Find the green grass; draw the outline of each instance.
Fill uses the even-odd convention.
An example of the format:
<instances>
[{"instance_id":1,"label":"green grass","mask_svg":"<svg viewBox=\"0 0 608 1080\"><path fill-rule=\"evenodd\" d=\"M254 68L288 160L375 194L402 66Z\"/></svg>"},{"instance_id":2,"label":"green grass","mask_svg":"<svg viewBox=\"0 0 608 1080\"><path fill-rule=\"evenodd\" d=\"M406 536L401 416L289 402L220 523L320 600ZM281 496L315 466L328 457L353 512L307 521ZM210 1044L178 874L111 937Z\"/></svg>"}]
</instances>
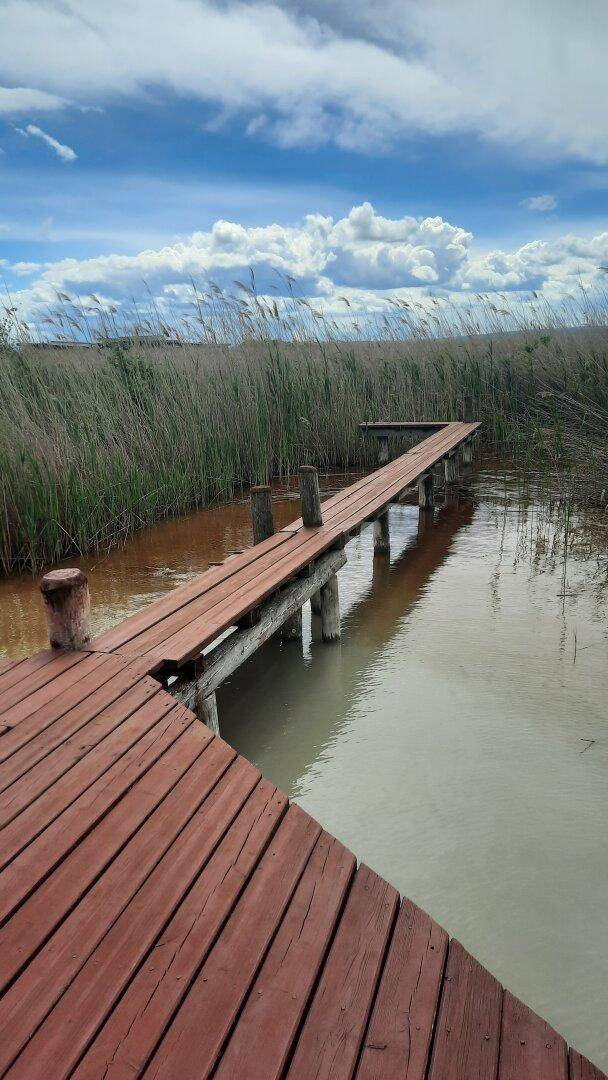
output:
<instances>
[{"instance_id":1,"label":"green grass","mask_svg":"<svg viewBox=\"0 0 608 1080\"><path fill-rule=\"evenodd\" d=\"M229 496L238 486L291 474L304 461L326 470L373 463L375 447L359 433L359 422L370 419L451 419L461 417L465 400L483 425L483 439L491 447L516 453L523 462L549 464L573 481L575 489L600 500L608 481L608 330L592 323L570 330L560 325L505 334L498 325L482 336L470 325L454 337L411 332L379 331L377 340L341 340L309 313L288 342L270 336L275 329L261 313L235 345L218 344L220 333L196 343L181 338L178 346L114 348L33 349L23 341L17 350L6 342L0 348L0 566L5 573L24 568L34 573L72 553L109 549L135 531L166 516L181 514Z\"/></svg>"}]
</instances>

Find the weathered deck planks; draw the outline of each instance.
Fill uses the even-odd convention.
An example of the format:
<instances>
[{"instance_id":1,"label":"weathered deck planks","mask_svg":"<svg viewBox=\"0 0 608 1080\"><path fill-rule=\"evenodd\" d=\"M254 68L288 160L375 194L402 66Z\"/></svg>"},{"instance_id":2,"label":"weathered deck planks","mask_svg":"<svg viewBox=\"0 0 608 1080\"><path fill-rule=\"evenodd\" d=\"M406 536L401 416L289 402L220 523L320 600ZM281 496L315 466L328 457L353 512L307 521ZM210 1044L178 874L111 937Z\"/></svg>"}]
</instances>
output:
<instances>
[{"instance_id":1,"label":"weathered deck planks","mask_svg":"<svg viewBox=\"0 0 608 1080\"><path fill-rule=\"evenodd\" d=\"M355 857L183 707L150 676L136 646L132 656L118 651L50 652L0 666L0 1075L27 1080L67 1077L131 1080L135 1076L268 1080L279 1077L386 1080L607 1080L603 1073L567 1045L553 1029L507 991L428 916L367 867L356 867ZM296 525L252 560L239 556L215 571L163 606L161 617L149 613L115 635L127 645L194 603L200 619L225 601L206 606L205 593L231 581L244 591L236 600L228 589L230 613L240 610L279 553L290 574L313 539ZM394 463L326 503L319 551L354 522L365 520L419 467ZM423 467L446 446L441 428L419 458Z\"/></svg>"}]
</instances>

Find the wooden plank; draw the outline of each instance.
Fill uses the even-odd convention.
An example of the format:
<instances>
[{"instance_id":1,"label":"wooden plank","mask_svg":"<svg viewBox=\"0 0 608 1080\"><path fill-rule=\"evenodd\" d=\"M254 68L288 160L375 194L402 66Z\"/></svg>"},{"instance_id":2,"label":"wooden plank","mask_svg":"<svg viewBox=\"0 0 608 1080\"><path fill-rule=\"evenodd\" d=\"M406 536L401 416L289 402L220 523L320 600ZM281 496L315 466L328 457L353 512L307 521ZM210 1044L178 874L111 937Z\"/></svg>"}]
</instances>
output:
<instances>
[{"instance_id":1,"label":"wooden plank","mask_svg":"<svg viewBox=\"0 0 608 1080\"><path fill-rule=\"evenodd\" d=\"M254 626L238 630L228 638L222 641L205 657L202 675L195 680L188 676L181 685L171 684L171 694L192 708L198 695L209 696L263 644L281 627L287 618L295 612L335 573L347 562L344 551L335 551L321 557L314 567L310 576L293 582L261 608L258 622Z\"/></svg>"},{"instance_id":2,"label":"wooden plank","mask_svg":"<svg viewBox=\"0 0 608 1080\"><path fill-rule=\"evenodd\" d=\"M84 757L123 720L161 690L158 683L127 668L106 683L87 700L60 718L58 722L45 730L0 766L0 828L4 828L14 816L32 802L78 761ZM27 782L18 782L27 773Z\"/></svg>"},{"instance_id":3,"label":"wooden plank","mask_svg":"<svg viewBox=\"0 0 608 1080\"><path fill-rule=\"evenodd\" d=\"M38 781L37 770L32 770L13 787L4 793L6 797L13 796L8 808L14 819L0 831L0 867L4 867L41 833L80 796L121 758L151 729L157 725L160 711L143 708L148 700L160 693L160 688L152 683L151 687L142 686L122 697L101 719L107 716L112 727L111 736L52 784L45 789L37 799L31 796L30 780ZM41 784L46 782L45 773L50 768L46 759L39 764L43 772ZM168 702L159 698L161 716L169 709ZM22 813L17 813L20 803L25 803Z\"/></svg>"},{"instance_id":4,"label":"wooden plank","mask_svg":"<svg viewBox=\"0 0 608 1080\"><path fill-rule=\"evenodd\" d=\"M164 868L171 864L171 848L237 754L221 740L214 740L181 777L168 795L147 819L139 831L54 934L0 1001L0 1028L5 1032L0 1049L0 1068L7 1068L30 1041L14 1075L48 1076L51 1061L61 1060L64 1065L75 1052L74 1064L106 1015L103 1010L99 1016L95 997L74 998L71 987L67 995L69 1006L67 1014L63 1000L55 1010L55 1018L40 1029L40 1025L70 985L106 932L114 924L139 889L154 870L165 853L170 853ZM162 908L145 904L139 911L139 930L145 925L152 936L149 945L163 926ZM132 948L131 935L137 936L137 923L132 927L128 918L121 940L122 951ZM105 966L106 998L112 993L117 973ZM79 1028L85 1042L74 1045ZM117 966L127 958L119 953L114 958ZM87 984L87 976L76 982L81 989ZM62 1047L59 1059L55 1058L55 1046ZM181 878L188 871L181 862ZM102 985L96 981L96 989L103 995ZM96 974L94 964L87 974ZM177 849L177 856L182 852L183 843Z\"/></svg>"},{"instance_id":5,"label":"wooden plank","mask_svg":"<svg viewBox=\"0 0 608 1080\"><path fill-rule=\"evenodd\" d=\"M500 1046L499 1080L519 1080L523 1077L538 1080L568 1080L568 1059L567 1046L563 1038L557 1034L553 1028L508 991L504 991Z\"/></svg>"},{"instance_id":6,"label":"wooden plank","mask_svg":"<svg viewBox=\"0 0 608 1080\"><path fill-rule=\"evenodd\" d=\"M599 1069L577 1051L571 1048L569 1056L569 1076L570 1080L608 1080L606 1074Z\"/></svg>"},{"instance_id":7,"label":"wooden plank","mask_svg":"<svg viewBox=\"0 0 608 1080\"><path fill-rule=\"evenodd\" d=\"M133 638L146 631L163 619L171 616L183 607L222 582L227 580L259 558L278 549L286 541L286 536L281 533L276 533L265 541L238 555L231 556L218 566L214 566L197 577L172 591L160 599L152 602L142 609L123 621L117 626L105 632L93 641L92 648L103 651L112 651L120 649Z\"/></svg>"},{"instance_id":8,"label":"wooden plank","mask_svg":"<svg viewBox=\"0 0 608 1080\"><path fill-rule=\"evenodd\" d=\"M443 929L411 901L403 899L399 913L356 1075L358 1080L391 1080L397 1076L405 1080L425 1080L449 937Z\"/></svg>"},{"instance_id":9,"label":"wooden plank","mask_svg":"<svg viewBox=\"0 0 608 1080\"><path fill-rule=\"evenodd\" d=\"M455 421L377 421L375 422L364 422L359 425L362 431L374 433L376 432L383 433L386 431L406 431L427 430L432 431L447 427Z\"/></svg>"},{"instance_id":10,"label":"wooden plank","mask_svg":"<svg viewBox=\"0 0 608 1080\"><path fill-rule=\"evenodd\" d=\"M309 530L314 535L307 535L304 543L296 544L296 540L303 534L304 530L285 545L283 550L290 549L278 562L245 586L235 592L228 602L219 603L152 648L150 654L160 657L172 667L179 667L196 656L221 633L238 622L240 618L260 603L339 540L341 535L340 530Z\"/></svg>"},{"instance_id":11,"label":"wooden plank","mask_svg":"<svg viewBox=\"0 0 608 1080\"><path fill-rule=\"evenodd\" d=\"M502 988L495 978L470 955L459 942L453 940L450 944L428 1080L495 1080L497 1073L502 1002Z\"/></svg>"},{"instance_id":12,"label":"wooden plank","mask_svg":"<svg viewBox=\"0 0 608 1080\"><path fill-rule=\"evenodd\" d=\"M320 831L320 826L296 805L290 807L245 891L206 961L150 1063L149 1076L186 1076L191 1062L196 1061L197 1078L208 1077L213 1069L236 1016L301 876Z\"/></svg>"},{"instance_id":13,"label":"wooden plank","mask_svg":"<svg viewBox=\"0 0 608 1080\"><path fill-rule=\"evenodd\" d=\"M0 673L0 711L2 707L2 698L7 690L19 683L30 679L45 666L58 658L56 651L49 649L38 652L32 657L23 659L16 665Z\"/></svg>"},{"instance_id":14,"label":"wooden plank","mask_svg":"<svg viewBox=\"0 0 608 1080\"><path fill-rule=\"evenodd\" d=\"M0 762L4 761L71 708L87 698L92 691L116 673L124 663L121 659L100 654L91 654L56 677L53 681L7 709L2 716L2 723L13 729L4 736L0 745Z\"/></svg>"},{"instance_id":15,"label":"wooden plank","mask_svg":"<svg viewBox=\"0 0 608 1080\"><path fill-rule=\"evenodd\" d=\"M70 670L89 660L90 654L78 652L55 654L50 661L43 664L30 674L23 676L0 694L0 718L3 724L13 726L19 719L12 720L6 717L14 707L16 718L35 710L39 704L62 692L64 686L70 686L78 676ZM28 699L36 697L34 704L30 706ZM10 671L5 678L14 673ZM21 665L15 671L20 671Z\"/></svg>"},{"instance_id":16,"label":"wooden plank","mask_svg":"<svg viewBox=\"0 0 608 1080\"><path fill-rule=\"evenodd\" d=\"M265 780L261 780L161 935L124 995L119 1001L83 1059L75 1074L80 1080L106 1075L107 1079L129 1078L142 1072L173 1015L183 1000L198 969L208 953L243 890L285 811L287 803L285 796ZM220 795L223 803L228 794L224 791Z\"/></svg>"},{"instance_id":17,"label":"wooden plank","mask_svg":"<svg viewBox=\"0 0 608 1080\"><path fill-rule=\"evenodd\" d=\"M287 1075L293 1079L309 1080L312 1075L318 1080L344 1080L353 1076L394 922L398 904L398 895L395 889L364 865L357 872L322 975L300 1035Z\"/></svg>"},{"instance_id":18,"label":"wooden plank","mask_svg":"<svg viewBox=\"0 0 608 1080\"><path fill-rule=\"evenodd\" d=\"M166 711L153 700L149 708L159 710L159 722L103 777L79 798L12 863L0 875L0 899L3 921L13 914L0 936L0 974L5 986L53 931L58 923L127 840L131 837L186 770L212 736L191 714L179 707ZM137 780L147 774L146 785L137 785ZM172 753L165 753L175 743ZM185 736L191 726L192 734Z\"/></svg>"},{"instance_id":19,"label":"wooden plank","mask_svg":"<svg viewBox=\"0 0 608 1080\"><path fill-rule=\"evenodd\" d=\"M215 1076L224 1080L272 1080L281 1076L303 1015L326 953L356 866L356 859L343 845L326 833L321 833L317 843L260 972L253 986L233 1034L223 1054Z\"/></svg>"}]
</instances>

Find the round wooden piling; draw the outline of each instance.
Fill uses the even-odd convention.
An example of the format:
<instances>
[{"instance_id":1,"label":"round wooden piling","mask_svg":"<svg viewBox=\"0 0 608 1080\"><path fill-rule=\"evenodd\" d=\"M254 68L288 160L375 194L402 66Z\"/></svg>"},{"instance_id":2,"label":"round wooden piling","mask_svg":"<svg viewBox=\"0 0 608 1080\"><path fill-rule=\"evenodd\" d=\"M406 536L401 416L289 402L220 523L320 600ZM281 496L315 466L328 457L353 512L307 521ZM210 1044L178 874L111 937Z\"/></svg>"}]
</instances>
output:
<instances>
[{"instance_id":1,"label":"round wooden piling","mask_svg":"<svg viewBox=\"0 0 608 1080\"><path fill-rule=\"evenodd\" d=\"M197 693L195 704L194 711L200 721L218 736L220 732L216 693L214 692L205 697L202 693Z\"/></svg>"},{"instance_id":2,"label":"round wooden piling","mask_svg":"<svg viewBox=\"0 0 608 1080\"><path fill-rule=\"evenodd\" d=\"M468 442L463 445L462 450L462 460L464 465L471 465L473 460L473 442Z\"/></svg>"},{"instance_id":3,"label":"round wooden piling","mask_svg":"<svg viewBox=\"0 0 608 1080\"><path fill-rule=\"evenodd\" d=\"M456 483L459 478L458 460L456 454L444 457L445 479L446 484Z\"/></svg>"},{"instance_id":4,"label":"round wooden piling","mask_svg":"<svg viewBox=\"0 0 608 1080\"><path fill-rule=\"evenodd\" d=\"M323 641L328 642L337 640L341 637L339 596L339 590L337 577L334 573L321 588L320 592L321 600L321 613L322 635Z\"/></svg>"},{"instance_id":5,"label":"round wooden piling","mask_svg":"<svg viewBox=\"0 0 608 1080\"><path fill-rule=\"evenodd\" d=\"M390 554L389 512L387 510L378 516L374 522L373 529L373 537L374 555L381 555Z\"/></svg>"},{"instance_id":6,"label":"round wooden piling","mask_svg":"<svg viewBox=\"0 0 608 1080\"><path fill-rule=\"evenodd\" d=\"M310 602L311 604L311 610L313 614L317 615L321 615L321 595L319 590L311 596Z\"/></svg>"},{"instance_id":7,"label":"round wooden piling","mask_svg":"<svg viewBox=\"0 0 608 1080\"><path fill-rule=\"evenodd\" d=\"M421 476L418 482L419 507L422 509L432 509L435 503L434 496L434 491L435 485L433 471Z\"/></svg>"},{"instance_id":8,"label":"round wooden piling","mask_svg":"<svg viewBox=\"0 0 608 1080\"><path fill-rule=\"evenodd\" d=\"M73 567L51 571L42 578L40 587L43 598L46 625L50 643L53 648L69 650L81 650L87 647L91 639L90 616L90 596L87 576L80 570Z\"/></svg>"},{"instance_id":9,"label":"round wooden piling","mask_svg":"<svg viewBox=\"0 0 608 1080\"><path fill-rule=\"evenodd\" d=\"M382 435L378 437L378 463L381 467L389 463L389 441L388 436Z\"/></svg>"},{"instance_id":10,"label":"round wooden piling","mask_svg":"<svg viewBox=\"0 0 608 1080\"><path fill-rule=\"evenodd\" d=\"M299 468L299 478L302 518L304 526L317 527L323 524L321 505L320 492L317 469L313 466L304 465Z\"/></svg>"},{"instance_id":11,"label":"round wooden piling","mask_svg":"<svg viewBox=\"0 0 608 1080\"><path fill-rule=\"evenodd\" d=\"M271 488L268 484L251 487L250 497L253 538L253 543L257 544L273 535L275 531L271 498Z\"/></svg>"}]
</instances>

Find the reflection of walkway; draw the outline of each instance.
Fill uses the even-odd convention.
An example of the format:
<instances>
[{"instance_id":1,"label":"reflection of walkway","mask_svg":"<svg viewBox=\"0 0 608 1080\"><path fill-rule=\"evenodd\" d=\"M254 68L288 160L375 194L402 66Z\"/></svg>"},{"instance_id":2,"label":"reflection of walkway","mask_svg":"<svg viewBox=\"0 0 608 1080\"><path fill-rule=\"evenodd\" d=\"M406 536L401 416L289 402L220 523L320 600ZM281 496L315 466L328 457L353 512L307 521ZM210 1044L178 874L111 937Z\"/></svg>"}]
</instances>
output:
<instances>
[{"instance_id":1,"label":"reflection of walkway","mask_svg":"<svg viewBox=\"0 0 608 1080\"><path fill-rule=\"evenodd\" d=\"M440 510L434 522L430 513L420 513L418 533L392 565L383 557L374 558L372 584L364 596L349 611L343 627L342 645L331 647L312 645L310 662L304 663L298 646L283 646L270 642L251 658L220 691L222 734L229 742L236 742L243 753L256 759L258 747L273 743L273 756L281 758L281 741L290 747L288 760L281 760L283 784L292 788L334 737L341 720L357 699L362 685L372 677L379 655L399 630L403 620L421 599L429 582L448 556L458 532L472 521L473 507L469 500ZM306 716L300 738L292 723L287 736L284 716L290 716L288 703L283 717L267 704L277 699L277 686L285 687L285 698L299 704L298 712Z\"/></svg>"}]
</instances>

